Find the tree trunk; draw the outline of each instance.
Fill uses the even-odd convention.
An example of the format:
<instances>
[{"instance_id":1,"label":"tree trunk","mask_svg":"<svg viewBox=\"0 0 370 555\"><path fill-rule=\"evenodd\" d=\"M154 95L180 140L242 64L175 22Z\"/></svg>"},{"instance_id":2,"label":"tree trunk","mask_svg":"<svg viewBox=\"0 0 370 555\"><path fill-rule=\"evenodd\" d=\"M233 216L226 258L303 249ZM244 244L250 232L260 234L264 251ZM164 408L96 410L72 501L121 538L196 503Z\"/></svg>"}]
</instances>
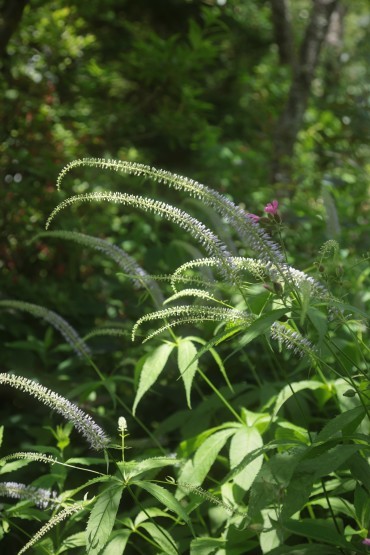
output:
<instances>
[{"instance_id":1,"label":"tree trunk","mask_svg":"<svg viewBox=\"0 0 370 555\"><path fill-rule=\"evenodd\" d=\"M271 10L275 41L278 48L280 64L283 65L293 65L295 61L295 54L291 21L290 12L287 2L287 0L271 0Z\"/></svg>"},{"instance_id":2,"label":"tree trunk","mask_svg":"<svg viewBox=\"0 0 370 555\"><path fill-rule=\"evenodd\" d=\"M28 4L29 0L3 0L0 9L0 69L3 71L8 61L7 48L9 41L15 32L22 17L25 6Z\"/></svg>"},{"instance_id":3,"label":"tree trunk","mask_svg":"<svg viewBox=\"0 0 370 555\"><path fill-rule=\"evenodd\" d=\"M309 22L305 34L300 50L297 63L294 65L292 82L287 102L282 114L278 122L273 144L272 171L272 182L282 184L281 194L288 195L292 193L290 182L291 178L291 162L298 133L302 126L305 113L311 91L311 86L319 60L320 52L328 30L331 17L338 4L339 0L314 0Z\"/></svg>"}]
</instances>

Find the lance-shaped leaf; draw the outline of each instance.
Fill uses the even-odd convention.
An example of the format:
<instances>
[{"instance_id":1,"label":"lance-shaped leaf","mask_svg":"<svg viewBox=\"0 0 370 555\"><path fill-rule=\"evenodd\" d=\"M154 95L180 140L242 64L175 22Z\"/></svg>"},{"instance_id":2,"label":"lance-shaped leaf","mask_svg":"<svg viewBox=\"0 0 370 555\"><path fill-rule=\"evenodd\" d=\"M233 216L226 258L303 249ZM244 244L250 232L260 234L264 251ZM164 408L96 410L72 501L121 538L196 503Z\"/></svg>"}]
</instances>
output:
<instances>
[{"instance_id":1,"label":"lance-shaped leaf","mask_svg":"<svg viewBox=\"0 0 370 555\"><path fill-rule=\"evenodd\" d=\"M118 482L108 486L99 496L91 512L88 522L86 532L86 550L87 555L98 555L106 544L112 531L115 521L124 485Z\"/></svg>"},{"instance_id":2,"label":"lance-shaped leaf","mask_svg":"<svg viewBox=\"0 0 370 555\"><path fill-rule=\"evenodd\" d=\"M143 396L157 380L164 368L170 354L174 348L174 344L169 344L165 343L157 348L154 352L149 355L146 360L141 371L138 389L133 406L133 413L135 413L139 402Z\"/></svg>"},{"instance_id":3,"label":"lance-shaped leaf","mask_svg":"<svg viewBox=\"0 0 370 555\"><path fill-rule=\"evenodd\" d=\"M132 532L128 529L123 529L117 531L113 533L110 540L104 549L101 555L123 555L128 541Z\"/></svg>"},{"instance_id":4,"label":"lance-shaped leaf","mask_svg":"<svg viewBox=\"0 0 370 555\"><path fill-rule=\"evenodd\" d=\"M208 474L218 455L222 448L225 444L229 437L235 433L235 428L229 428L215 433L208 437L197 450L194 456L193 460L189 460L184 466L181 471L178 480L179 484L185 485L196 486L201 485ZM183 492L181 491L179 496L183 497Z\"/></svg>"},{"instance_id":5,"label":"lance-shaped leaf","mask_svg":"<svg viewBox=\"0 0 370 555\"><path fill-rule=\"evenodd\" d=\"M235 433L231 440L229 453L230 461L230 468L233 469L244 459L244 457L256 449L260 448L263 444L262 437L256 428L243 426L242 428ZM263 459L263 455L261 455L255 459L242 470L234 476L234 483L246 491L250 488L262 465Z\"/></svg>"},{"instance_id":6,"label":"lance-shaped leaf","mask_svg":"<svg viewBox=\"0 0 370 555\"><path fill-rule=\"evenodd\" d=\"M129 483L132 485L134 484L145 490L158 500L161 503L170 510L172 511L189 526L193 533L192 525L191 521L188 515L182 506L176 498L172 494L172 493L157 484L151 482L138 480L135 480Z\"/></svg>"},{"instance_id":7,"label":"lance-shaped leaf","mask_svg":"<svg viewBox=\"0 0 370 555\"><path fill-rule=\"evenodd\" d=\"M193 343L189 339L179 340L178 347L178 366L183 380L186 393L186 396L188 407L191 408L191 397L190 399L192 383L198 367L197 361L192 363L192 360L196 357L197 351Z\"/></svg>"},{"instance_id":8,"label":"lance-shaped leaf","mask_svg":"<svg viewBox=\"0 0 370 555\"><path fill-rule=\"evenodd\" d=\"M144 522L139 526L144 529L145 529L160 548L162 554L171 555L178 555L179 551L173 538L165 528L161 526L157 523L151 522Z\"/></svg>"}]
</instances>

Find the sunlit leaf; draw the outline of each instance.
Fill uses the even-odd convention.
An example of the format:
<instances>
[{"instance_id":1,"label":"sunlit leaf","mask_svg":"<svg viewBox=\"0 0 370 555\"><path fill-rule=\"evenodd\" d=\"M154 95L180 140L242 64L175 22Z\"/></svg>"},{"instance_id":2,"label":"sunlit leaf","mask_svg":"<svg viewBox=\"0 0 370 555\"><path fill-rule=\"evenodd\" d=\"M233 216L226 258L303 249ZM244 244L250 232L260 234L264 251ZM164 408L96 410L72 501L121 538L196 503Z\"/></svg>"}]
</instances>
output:
<instances>
[{"instance_id":1,"label":"sunlit leaf","mask_svg":"<svg viewBox=\"0 0 370 555\"><path fill-rule=\"evenodd\" d=\"M197 350L194 345L190 340L186 339L181 339L178 344L178 366L184 383L186 394L187 403L189 408L191 408L191 397L190 399L192 383L198 367L197 361L192 363L197 354Z\"/></svg>"},{"instance_id":2,"label":"sunlit leaf","mask_svg":"<svg viewBox=\"0 0 370 555\"><path fill-rule=\"evenodd\" d=\"M253 427L243 427L235 433L231 440L230 445L229 458L230 456L230 468L233 469L244 459L244 457L254 450L257 449L263 445L263 441L261 436L257 429ZM263 461L263 456L262 454L250 463L233 478L234 483L246 491L249 489L260 469Z\"/></svg>"},{"instance_id":3,"label":"sunlit leaf","mask_svg":"<svg viewBox=\"0 0 370 555\"><path fill-rule=\"evenodd\" d=\"M156 381L166 365L168 358L174 347L174 344L168 344L166 343L161 345L147 357L142 368L137 392L133 406L133 412L135 413L139 402L145 394Z\"/></svg>"},{"instance_id":4,"label":"sunlit leaf","mask_svg":"<svg viewBox=\"0 0 370 555\"><path fill-rule=\"evenodd\" d=\"M201 537L196 539L191 542L190 549L190 555L210 555L223 548L226 546L226 542L224 539L220 538L205 537Z\"/></svg>"},{"instance_id":5,"label":"sunlit leaf","mask_svg":"<svg viewBox=\"0 0 370 555\"><path fill-rule=\"evenodd\" d=\"M157 523L151 522L145 522L140 525L140 528L145 529L161 549L163 554L164 553L167 555L178 555L179 552L176 544L170 533L162 526Z\"/></svg>"},{"instance_id":6,"label":"sunlit leaf","mask_svg":"<svg viewBox=\"0 0 370 555\"><path fill-rule=\"evenodd\" d=\"M197 486L201 485L206 477L215 461L218 454L225 444L229 437L235 433L235 429L226 429L217 432L208 437L197 450L192 460L188 460L182 469L179 476L178 481L180 483L190 484L192 486Z\"/></svg>"},{"instance_id":7,"label":"sunlit leaf","mask_svg":"<svg viewBox=\"0 0 370 555\"><path fill-rule=\"evenodd\" d=\"M120 483L116 483L108 486L99 496L91 512L88 522L86 531L87 545L87 549L86 553L89 555L98 555L107 542L113 529L124 485Z\"/></svg>"},{"instance_id":8,"label":"sunlit leaf","mask_svg":"<svg viewBox=\"0 0 370 555\"><path fill-rule=\"evenodd\" d=\"M115 532L111 535L111 538L100 555L122 555L124 552L131 534L131 530L127 529L123 529Z\"/></svg>"},{"instance_id":9,"label":"sunlit leaf","mask_svg":"<svg viewBox=\"0 0 370 555\"><path fill-rule=\"evenodd\" d=\"M182 506L176 498L172 494L172 493L157 484L151 482L135 480L132 483L147 491L149 493L159 501L166 507L177 514L183 521L187 523L190 528L192 528L191 520L190 520L188 515Z\"/></svg>"}]
</instances>

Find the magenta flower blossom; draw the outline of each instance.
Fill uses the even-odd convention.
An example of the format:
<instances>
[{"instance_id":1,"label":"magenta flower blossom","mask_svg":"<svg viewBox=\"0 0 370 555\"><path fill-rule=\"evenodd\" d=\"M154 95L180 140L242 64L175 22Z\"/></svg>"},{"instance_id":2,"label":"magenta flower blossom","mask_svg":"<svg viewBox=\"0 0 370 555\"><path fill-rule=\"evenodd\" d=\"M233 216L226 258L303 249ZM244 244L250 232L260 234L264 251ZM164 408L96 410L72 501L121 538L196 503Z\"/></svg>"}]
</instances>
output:
<instances>
[{"instance_id":1,"label":"magenta flower blossom","mask_svg":"<svg viewBox=\"0 0 370 555\"><path fill-rule=\"evenodd\" d=\"M260 217L257 215L250 213L247 214L247 215L252 221L257 222L260 220Z\"/></svg>"},{"instance_id":2,"label":"magenta flower blossom","mask_svg":"<svg viewBox=\"0 0 370 555\"><path fill-rule=\"evenodd\" d=\"M363 540L362 543L363 545L370 546L370 538L367 538Z\"/></svg>"},{"instance_id":3,"label":"magenta flower blossom","mask_svg":"<svg viewBox=\"0 0 370 555\"><path fill-rule=\"evenodd\" d=\"M270 203L269 203L266 205L264 210L265 212L273 215L277 213L278 207L278 201L276 200L274 200Z\"/></svg>"}]
</instances>

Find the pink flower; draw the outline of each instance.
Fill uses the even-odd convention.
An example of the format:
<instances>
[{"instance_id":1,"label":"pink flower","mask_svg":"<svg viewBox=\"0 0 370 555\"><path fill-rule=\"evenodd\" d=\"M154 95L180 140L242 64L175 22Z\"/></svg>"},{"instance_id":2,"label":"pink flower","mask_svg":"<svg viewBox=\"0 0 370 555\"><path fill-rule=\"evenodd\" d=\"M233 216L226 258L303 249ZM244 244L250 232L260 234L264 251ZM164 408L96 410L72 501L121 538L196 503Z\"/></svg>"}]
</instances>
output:
<instances>
[{"instance_id":1,"label":"pink flower","mask_svg":"<svg viewBox=\"0 0 370 555\"><path fill-rule=\"evenodd\" d=\"M273 215L277 213L278 207L278 201L276 200L274 200L270 203L269 203L266 205L264 210L266 213L273 214Z\"/></svg>"},{"instance_id":2,"label":"pink flower","mask_svg":"<svg viewBox=\"0 0 370 555\"><path fill-rule=\"evenodd\" d=\"M367 538L363 540L362 543L363 545L370 546L370 538Z\"/></svg>"},{"instance_id":3,"label":"pink flower","mask_svg":"<svg viewBox=\"0 0 370 555\"><path fill-rule=\"evenodd\" d=\"M248 213L247 216L252 220L255 222L258 222L260 219L260 217L254 214L250 213Z\"/></svg>"}]
</instances>

